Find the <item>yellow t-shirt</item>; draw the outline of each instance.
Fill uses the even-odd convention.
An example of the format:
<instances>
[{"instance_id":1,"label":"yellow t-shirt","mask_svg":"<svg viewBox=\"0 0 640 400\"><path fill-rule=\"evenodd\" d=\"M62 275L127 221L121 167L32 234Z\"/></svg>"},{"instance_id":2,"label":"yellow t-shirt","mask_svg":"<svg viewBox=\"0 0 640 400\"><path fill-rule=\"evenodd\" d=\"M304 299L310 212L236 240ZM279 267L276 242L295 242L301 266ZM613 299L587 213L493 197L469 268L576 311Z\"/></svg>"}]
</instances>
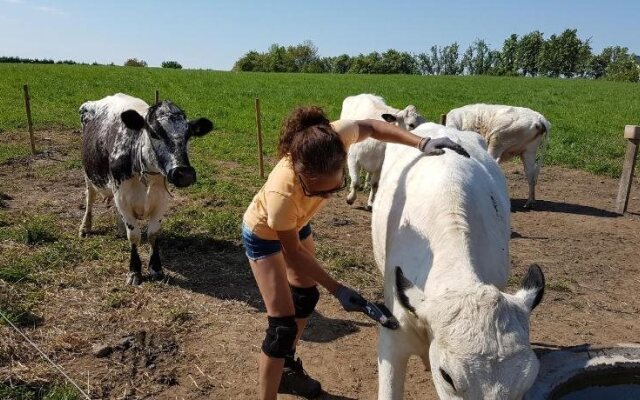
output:
<instances>
[{"instance_id":1,"label":"yellow t-shirt","mask_svg":"<svg viewBox=\"0 0 640 400\"><path fill-rule=\"evenodd\" d=\"M299 230L307 224L328 200L320 197L309 197L305 195L301 185L294 171L290 157L283 157L276 165L269 175L267 181L254 197L244 215L244 223L254 234L263 239L272 240L278 240L277 231ZM338 133L347 151L350 145L357 142L359 134L357 124L351 120L340 120L331 123L332 128Z\"/></svg>"}]
</instances>

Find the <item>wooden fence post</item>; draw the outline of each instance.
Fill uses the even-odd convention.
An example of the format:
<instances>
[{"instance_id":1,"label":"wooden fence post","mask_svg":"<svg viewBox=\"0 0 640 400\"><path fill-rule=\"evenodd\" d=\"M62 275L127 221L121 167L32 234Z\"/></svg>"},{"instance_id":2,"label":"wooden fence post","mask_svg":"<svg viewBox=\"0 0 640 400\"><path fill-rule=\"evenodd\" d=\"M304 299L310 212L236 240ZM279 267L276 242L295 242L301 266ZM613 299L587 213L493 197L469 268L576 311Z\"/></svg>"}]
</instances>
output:
<instances>
[{"instance_id":1,"label":"wooden fence post","mask_svg":"<svg viewBox=\"0 0 640 400\"><path fill-rule=\"evenodd\" d=\"M440 117L439 123L444 126L445 124L446 126L446 120L447 114L441 114Z\"/></svg>"},{"instance_id":2,"label":"wooden fence post","mask_svg":"<svg viewBox=\"0 0 640 400\"><path fill-rule=\"evenodd\" d=\"M640 142L640 126L628 125L625 127L624 138L629 140L628 142L622 174L620 179L618 193L616 203L616 212L623 215L627 209L630 192L638 150L638 146Z\"/></svg>"},{"instance_id":3,"label":"wooden fence post","mask_svg":"<svg viewBox=\"0 0 640 400\"><path fill-rule=\"evenodd\" d=\"M260 102L259 98L256 98L255 101L256 123L257 127L257 139L259 158L259 165L260 177L264 180L264 170L263 149L263 145L261 125L261 121Z\"/></svg>"},{"instance_id":4,"label":"wooden fence post","mask_svg":"<svg viewBox=\"0 0 640 400\"><path fill-rule=\"evenodd\" d=\"M30 103L30 98L28 84L24 84L23 86L24 98L28 124L29 134L30 140L31 152L34 156L36 154L35 141L33 131L33 126L31 110Z\"/></svg>"}]
</instances>

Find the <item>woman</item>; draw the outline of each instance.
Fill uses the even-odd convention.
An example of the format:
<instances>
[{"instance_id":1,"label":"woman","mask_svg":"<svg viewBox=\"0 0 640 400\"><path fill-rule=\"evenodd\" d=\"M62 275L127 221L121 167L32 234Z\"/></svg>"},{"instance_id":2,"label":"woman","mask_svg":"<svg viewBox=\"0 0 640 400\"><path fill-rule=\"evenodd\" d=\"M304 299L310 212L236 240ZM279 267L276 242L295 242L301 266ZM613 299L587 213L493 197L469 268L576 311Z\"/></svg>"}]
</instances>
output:
<instances>
[{"instance_id":1,"label":"woman","mask_svg":"<svg viewBox=\"0 0 640 400\"><path fill-rule=\"evenodd\" d=\"M307 375L299 358L295 358L296 345L319 299L318 283L336 297L346 311L359 311L364 300L360 294L332 278L315 258L315 248L309 221L334 193L346 187L345 166L349 145L370 137L383 141L416 147L428 155L442 155L445 147L466 155L465 150L447 138L432 139L419 137L394 125L376 120L363 120L359 121L341 120L330 123L319 107L301 107L294 110L283 125L278 150L280 160L244 214L243 239L250 265L267 310L268 325L259 360L260 399L276 399L278 392L294 394L309 398L319 395L321 391L320 383Z\"/></svg>"}]
</instances>

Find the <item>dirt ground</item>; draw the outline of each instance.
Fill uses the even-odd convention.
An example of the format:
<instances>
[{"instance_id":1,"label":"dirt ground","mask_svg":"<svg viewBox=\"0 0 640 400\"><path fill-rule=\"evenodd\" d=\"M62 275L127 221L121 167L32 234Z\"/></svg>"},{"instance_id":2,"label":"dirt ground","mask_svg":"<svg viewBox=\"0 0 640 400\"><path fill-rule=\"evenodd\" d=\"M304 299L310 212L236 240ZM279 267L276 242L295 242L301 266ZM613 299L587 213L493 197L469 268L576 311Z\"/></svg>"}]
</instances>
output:
<instances>
[{"instance_id":1,"label":"dirt ground","mask_svg":"<svg viewBox=\"0 0 640 400\"><path fill-rule=\"evenodd\" d=\"M241 247L238 241L215 240L204 234L188 238L176 237L164 241L163 258L169 278L165 283L145 283L136 289L123 286L128 254L124 250L117 261L105 267L98 261L86 261L66 272L58 285L47 290L38 308L45 322L25 332L88 390L93 398L126 399L247 399L256 397L257 357L267 318ZM635 181L628 214L622 217L611 212L618 180L557 167L543 167L538 186L538 202L534 211L522 211L527 188L520 164L511 163L504 165L512 199L512 274L518 279L532 262L540 264L547 278L547 289L542 303L531 316L531 342L546 345L609 344L640 341L640 296L640 244L640 186ZM316 312L312 317L298 352L311 375L320 379L327 393L322 399L375 399L377 391L376 343L377 329L365 316L345 313L331 296L324 292ZM45 159L0 165L0 190L13 198L2 212L51 212L58 216L64 229L76 230L83 213L82 177L79 168L72 166L53 177L43 178L33 171L60 161ZM332 271L341 277L353 274L367 279L347 280L371 298L381 298L381 283L371 255L370 212L345 205L344 193L335 197L314 223L317 243L325 258L336 254L358 261L344 264L352 270ZM49 380L57 375L7 327L0 326L0 348L11 354L9 363L0 363L0 382ZM414 358L407 374L406 399L436 398L429 372ZM111 211L100 205L97 210L104 235L110 235ZM93 354L97 345L107 346L111 353L99 358ZM176 194L174 208L191 201L187 197ZM105 307L105 300L122 299L118 307ZM364 205L366 195L361 193L356 204ZM512 279L509 291L517 289L517 279ZM75 277L69 285L65 277Z\"/></svg>"}]
</instances>

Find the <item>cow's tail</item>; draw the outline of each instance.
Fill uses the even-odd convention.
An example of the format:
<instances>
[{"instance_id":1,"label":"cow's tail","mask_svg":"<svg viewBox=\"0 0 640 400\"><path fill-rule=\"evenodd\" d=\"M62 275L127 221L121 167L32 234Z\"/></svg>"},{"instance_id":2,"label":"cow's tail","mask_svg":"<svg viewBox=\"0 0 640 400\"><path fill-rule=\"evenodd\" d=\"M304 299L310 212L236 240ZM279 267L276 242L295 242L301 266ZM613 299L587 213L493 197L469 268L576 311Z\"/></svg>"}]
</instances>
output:
<instances>
[{"instance_id":1,"label":"cow's tail","mask_svg":"<svg viewBox=\"0 0 640 400\"><path fill-rule=\"evenodd\" d=\"M550 137L550 133L551 125L548 120L543 117L541 117L539 122L541 123L541 133L543 136L542 140L536 153L536 163L539 169L542 167L545 155L548 148Z\"/></svg>"}]
</instances>

